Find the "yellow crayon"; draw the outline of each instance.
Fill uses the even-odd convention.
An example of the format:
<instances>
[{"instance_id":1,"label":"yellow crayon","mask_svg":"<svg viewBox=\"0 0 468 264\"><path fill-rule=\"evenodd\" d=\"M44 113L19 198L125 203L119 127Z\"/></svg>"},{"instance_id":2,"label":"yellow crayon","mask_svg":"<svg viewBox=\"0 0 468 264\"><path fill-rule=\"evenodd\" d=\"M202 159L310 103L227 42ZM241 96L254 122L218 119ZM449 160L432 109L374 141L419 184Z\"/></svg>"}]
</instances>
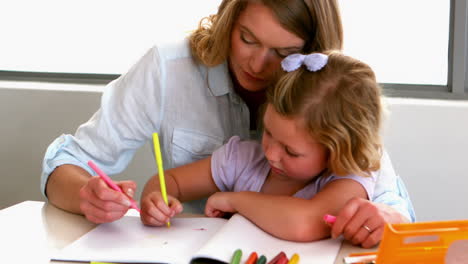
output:
<instances>
[{"instance_id":1,"label":"yellow crayon","mask_svg":"<svg viewBox=\"0 0 468 264\"><path fill-rule=\"evenodd\" d=\"M289 261L288 264L297 264L299 263L299 259L300 259L298 254L296 253L294 254L293 255Z\"/></svg>"},{"instance_id":2,"label":"yellow crayon","mask_svg":"<svg viewBox=\"0 0 468 264\"><path fill-rule=\"evenodd\" d=\"M159 140L158 133L153 133L153 142L155 155L156 163L158 170L158 172L160 184L161 193L166 204L167 205L168 205L168 201L166 189L166 188L163 165L162 161L160 145ZM167 225L167 227L170 227L170 223L168 220Z\"/></svg>"}]
</instances>

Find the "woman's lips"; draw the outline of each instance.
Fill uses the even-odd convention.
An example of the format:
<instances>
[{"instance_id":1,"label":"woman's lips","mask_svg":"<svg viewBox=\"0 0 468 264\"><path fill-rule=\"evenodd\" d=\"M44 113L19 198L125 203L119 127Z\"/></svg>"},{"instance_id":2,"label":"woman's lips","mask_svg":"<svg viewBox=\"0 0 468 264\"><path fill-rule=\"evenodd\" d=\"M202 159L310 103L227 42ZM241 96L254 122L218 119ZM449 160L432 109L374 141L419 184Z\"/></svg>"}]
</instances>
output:
<instances>
[{"instance_id":1,"label":"woman's lips","mask_svg":"<svg viewBox=\"0 0 468 264\"><path fill-rule=\"evenodd\" d=\"M264 80L265 79L256 77L253 75L245 71L243 71L245 76L249 79L253 81L259 82L263 82Z\"/></svg>"}]
</instances>

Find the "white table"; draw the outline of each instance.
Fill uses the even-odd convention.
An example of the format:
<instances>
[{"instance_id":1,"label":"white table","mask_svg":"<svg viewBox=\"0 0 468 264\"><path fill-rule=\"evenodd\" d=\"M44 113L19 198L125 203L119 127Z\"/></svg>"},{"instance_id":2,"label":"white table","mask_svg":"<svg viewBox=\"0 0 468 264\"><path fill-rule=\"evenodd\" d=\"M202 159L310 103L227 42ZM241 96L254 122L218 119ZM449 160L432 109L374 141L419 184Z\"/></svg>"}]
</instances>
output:
<instances>
[{"instance_id":1,"label":"white table","mask_svg":"<svg viewBox=\"0 0 468 264\"><path fill-rule=\"evenodd\" d=\"M1 263L71 263L67 262L50 261L50 256L74 241L95 227L97 225L90 222L82 216L69 213L47 203L34 201L26 201L0 211L0 255ZM334 264L343 264L343 257L352 252L368 251L368 250L353 246L344 242Z\"/></svg>"}]
</instances>

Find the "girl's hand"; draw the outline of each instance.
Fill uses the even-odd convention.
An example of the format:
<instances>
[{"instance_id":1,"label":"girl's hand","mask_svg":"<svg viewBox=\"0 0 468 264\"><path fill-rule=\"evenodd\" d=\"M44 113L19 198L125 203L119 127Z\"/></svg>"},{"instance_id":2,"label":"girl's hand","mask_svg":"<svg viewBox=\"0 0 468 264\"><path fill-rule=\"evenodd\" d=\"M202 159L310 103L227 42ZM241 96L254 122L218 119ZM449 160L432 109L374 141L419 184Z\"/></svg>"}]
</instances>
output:
<instances>
[{"instance_id":1,"label":"girl's hand","mask_svg":"<svg viewBox=\"0 0 468 264\"><path fill-rule=\"evenodd\" d=\"M80 209L86 218L90 221L96 223L101 223L112 222L119 219L125 215L131 205L130 200L135 192L136 188L136 184L132 181L125 181L117 182L117 184L126 194L121 193L110 188L103 180L98 177L91 177L88 181L80 190L79 194L80 202L79 200Z\"/></svg>"},{"instance_id":2,"label":"girl's hand","mask_svg":"<svg viewBox=\"0 0 468 264\"><path fill-rule=\"evenodd\" d=\"M232 202L235 196L235 192L217 192L210 196L207 201L205 209L205 215L209 217L222 217L227 213L235 213L238 211L233 207Z\"/></svg>"},{"instance_id":3,"label":"girl's hand","mask_svg":"<svg viewBox=\"0 0 468 264\"><path fill-rule=\"evenodd\" d=\"M409 221L393 208L384 204L374 203L362 198L353 198L341 209L332 228L332 237L336 237L343 233L344 238L355 245L360 245L364 248L369 248L377 245L381 241L383 234L385 223L401 223Z\"/></svg>"},{"instance_id":4,"label":"girl's hand","mask_svg":"<svg viewBox=\"0 0 468 264\"><path fill-rule=\"evenodd\" d=\"M182 213L183 209L182 205L179 200L169 195L168 196L168 201L169 207L165 202L160 191L154 191L144 197L141 202L141 215L140 213L141 220L145 225L156 226L161 226L166 224L173 217L177 214Z\"/></svg>"}]
</instances>

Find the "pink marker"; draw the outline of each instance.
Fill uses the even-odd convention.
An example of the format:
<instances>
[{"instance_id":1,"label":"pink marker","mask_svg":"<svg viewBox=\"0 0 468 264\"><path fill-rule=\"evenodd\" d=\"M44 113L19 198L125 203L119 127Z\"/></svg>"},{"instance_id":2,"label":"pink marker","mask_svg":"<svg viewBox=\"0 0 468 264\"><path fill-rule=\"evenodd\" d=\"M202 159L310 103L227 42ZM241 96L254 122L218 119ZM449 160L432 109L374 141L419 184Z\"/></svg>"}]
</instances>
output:
<instances>
[{"instance_id":1,"label":"pink marker","mask_svg":"<svg viewBox=\"0 0 468 264\"><path fill-rule=\"evenodd\" d=\"M103 172L92 160L88 161L88 165L99 175L101 179L105 181L108 186L114 190L119 192L124 193L120 187L112 181L112 179ZM135 209L139 212L141 212L136 202L132 199L130 199L131 205L130 207Z\"/></svg>"},{"instance_id":2,"label":"pink marker","mask_svg":"<svg viewBox=\"0 0 468 264\"><path fill-rule=\"evenodd\" d=\"M323 218L326 223L331 224L335 223L336 219L336 217L332 215L326 214Z\"/></svg>"}]
</instances>

